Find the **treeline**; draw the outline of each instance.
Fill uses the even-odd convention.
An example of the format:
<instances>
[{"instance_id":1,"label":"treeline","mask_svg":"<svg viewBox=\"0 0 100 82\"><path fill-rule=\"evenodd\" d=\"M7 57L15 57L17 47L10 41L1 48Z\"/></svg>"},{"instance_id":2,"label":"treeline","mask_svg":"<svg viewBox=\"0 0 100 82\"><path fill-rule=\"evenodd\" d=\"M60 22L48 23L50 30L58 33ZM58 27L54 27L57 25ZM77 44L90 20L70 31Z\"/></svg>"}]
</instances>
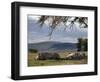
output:
<instances>
[{"instance_id":1,"label":"treeline","mask_svg":"<svg viewBox=\"0 0 100 82\"><path fill-rule=\"evenodd\" d=\"M79 37L77 45L78 51L87 51L88 49L88 39L80 38Z\"/></svg>"},{"instance_id":2,"label":"treeline","mask_svg":"<svg viewBox=\"0 0 100 82\"><path fill-rule=\"evenodd\" d=\"M35 49L29 49L28 51L32 53L37 53L39 51Z\"/></svg>"}]
</instances>

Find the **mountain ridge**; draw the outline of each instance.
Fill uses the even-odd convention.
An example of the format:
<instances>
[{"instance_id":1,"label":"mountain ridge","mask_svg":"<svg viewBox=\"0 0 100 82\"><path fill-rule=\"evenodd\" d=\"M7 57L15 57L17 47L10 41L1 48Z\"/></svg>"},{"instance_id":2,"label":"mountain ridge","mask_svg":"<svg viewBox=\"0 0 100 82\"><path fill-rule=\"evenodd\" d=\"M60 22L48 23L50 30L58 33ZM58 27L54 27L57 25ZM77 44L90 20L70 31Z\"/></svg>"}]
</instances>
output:
<instances>
[{"instance_id":1,"label":"mountain ridge","mask_svg":"<svg viewBox=\"0 0 100 82\"><path fill-rule=\"evenodd\" d=\"M73 51L77 50L77 43L68 43L62 42L50 41L46 41L46 42L32 43L28 43L28 48L31 49L35 49L39 51L58 51L69 50L67 51L72 50L72 51L75 50Z\"/></svg>"}]
</instances>

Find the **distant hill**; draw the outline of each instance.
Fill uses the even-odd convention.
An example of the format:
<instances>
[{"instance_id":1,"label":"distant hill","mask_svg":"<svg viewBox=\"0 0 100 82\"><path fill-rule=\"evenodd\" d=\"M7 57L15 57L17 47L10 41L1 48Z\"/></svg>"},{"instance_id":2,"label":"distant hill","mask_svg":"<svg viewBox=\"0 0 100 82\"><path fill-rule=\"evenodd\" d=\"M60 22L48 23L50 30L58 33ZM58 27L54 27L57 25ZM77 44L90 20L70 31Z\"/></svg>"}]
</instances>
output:
<instances>
[{"instance_id":1,"label":"distant hill","mask_svg":"<svg viewBox=\"0 0 100 82\"><path fill-rule=\"evenodd\" d=\"M33 43L29 43L28 45L28 49L35 49L39 51L66 51L64 50L69 51L76 51L77 49L77 44L75 43L66 43L56 42L50 41L52 42L47 42Z\"/></svg>"}]
</instances>

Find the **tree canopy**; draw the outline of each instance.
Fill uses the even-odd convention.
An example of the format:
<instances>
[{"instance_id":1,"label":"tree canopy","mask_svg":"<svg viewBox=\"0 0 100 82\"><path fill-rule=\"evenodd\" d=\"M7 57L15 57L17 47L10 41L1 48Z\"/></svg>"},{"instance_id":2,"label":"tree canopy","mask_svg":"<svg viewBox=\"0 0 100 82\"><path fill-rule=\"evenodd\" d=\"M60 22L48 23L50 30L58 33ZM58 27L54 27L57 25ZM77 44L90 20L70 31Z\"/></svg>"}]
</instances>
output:
<instances>
[{"instance_id":1,"label":"tree canopy","mask_svg":"<svg viewBox=\"0 0 100 82\"><path fill-rule=\"evenodd\" d=\"M41 27L45 24L43 23L50 22L48 24L51 29L51 32L48 34L51 36L53 31L58 25L62 23L64 25L65 25L66 28L64 29L68 28L66 27L72 28L75 23L77 22L79 25L79 27L86 28L88 27L88 18L86 17L80 17L66 16L47 16L43 15L39 18L38 22L41 26Z\"/></svg>"}]
</instances>

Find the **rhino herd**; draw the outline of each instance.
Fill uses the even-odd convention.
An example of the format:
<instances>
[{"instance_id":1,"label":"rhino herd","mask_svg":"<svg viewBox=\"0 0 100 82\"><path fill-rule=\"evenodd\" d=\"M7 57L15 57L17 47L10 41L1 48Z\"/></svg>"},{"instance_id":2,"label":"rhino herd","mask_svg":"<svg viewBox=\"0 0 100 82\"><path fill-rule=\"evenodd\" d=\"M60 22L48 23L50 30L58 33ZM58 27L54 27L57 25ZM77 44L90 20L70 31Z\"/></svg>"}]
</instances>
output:
<instances>
[{"instance_id":1,"label":"rhino herd","mask_svg":"<svg viewBox=\"0 0 100 82\"><path fill-rule=\"evenodd\" d=\"M84 59L86 56L86 54L84 53L71 53L67 55L66 58L66 59L71 60L73 59L76 60Z\"/></svg>"},{"instance_id":2,"label":"rhino herd","mask_svg":"<svg viewBox=\"0 0 100 82\"><path fill-rule=\"evenodd\" d=\"M37 57L35 58L39 60L40 60L53 59L60 59L60 55L57 53L50 53L44 52L46 53L39 53Z\"/></svg>"},{"instance_id":3,"label":"rhino herd","mask_svg":"<svg viewBox=\"0 0 100 82\"><path fill-rule=\"evenodd\" d=\"M44 52L40 52L42 53L38 53L38 55L34 58L37 60L43 60L54 59L58 60L59 59L72 60L77 60L84 59L86 56L86 54L81 52L69 53L66 57L62 58L60 56L58 53L54 53Z\"/></svg>"}]
</instances>

